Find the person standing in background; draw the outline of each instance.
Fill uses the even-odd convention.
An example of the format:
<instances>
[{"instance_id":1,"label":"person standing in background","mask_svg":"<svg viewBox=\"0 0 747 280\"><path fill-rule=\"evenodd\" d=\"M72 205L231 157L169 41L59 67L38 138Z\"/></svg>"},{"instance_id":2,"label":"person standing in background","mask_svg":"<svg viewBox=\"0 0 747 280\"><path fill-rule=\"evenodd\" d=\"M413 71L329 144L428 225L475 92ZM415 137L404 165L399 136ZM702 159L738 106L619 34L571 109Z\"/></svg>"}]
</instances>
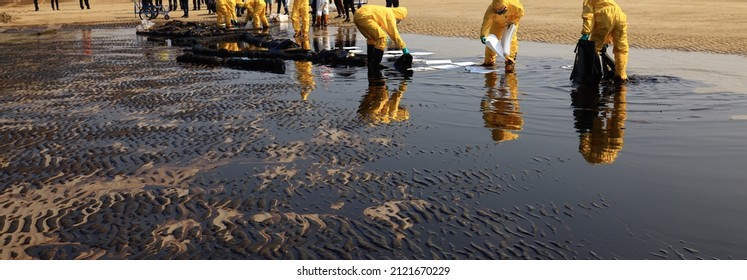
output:
<instances>
[{"instance_id":1,"label":"person standing in background","mask_svg":"<svg viewBox=\"0 0 747 280\"><path fill-rule=\"evenodd\" d=\"M202 0L193 0L193 10L201 10L201 5L200 1Z\"/></svg>"},{"instance_id":2,"label":"person standing in background","mask_svg":"<svg viewBox=\"0 0 747 280\"><path fill-rule=\"evenodd\" d=\"M386 7L399 7L399 0L386 0Z\"/></svg>"},{"instance_id":3,"label":"person standing in background","mask_svg":"<svg viewBox=\"0 0 747 280\"><path fill-rule=\"evenodd\" d=\"M55 10L55 6L56 4L56 9L59 10L59 0L50 0L51 5L53 10Z\"/></svg>"},{"instance_id":4,"label":"person standing in background","mask_svg":"<svg viewBox=\"0 0 747 280\"><path fill-rule=\"evenodd\" d=\"M80 4L80 7L83 11L84 7L84 2L85 4L86 9L90 9L89 2L88 0L79 0Z\"/></svg>"},{"instance_id":5,"label":"person standing in background","mask_svg":"<svg viewBox=\"0 0 747 280\"><path fill-rule=\"evenodd\" d=\"M35 11L39 11L38 0L34 0Z\"/></svg>"},{"instance_id":6,"label":"person standing in background","mask_svg":"<svg viewBox=\"0 0 747 280\"><path fill-rule=\"evenodd\" d=\"M169 0L169 7L170 11L176 11L177 9L178 4L178 0Z\"/></svg>"},{"instance_id":7,"label":"person standing in background","mask_svg":"<svg viewBox=\"0 0 747 280\"><path fill-rule=\"evenodd\" d=\"M272 7L272 1L274 0L264 0L266 4L265 11L267 16L271 15Z\"/></svg>"},{"instance_id":8,"label":"person standing in background","mask_svg":"<svg viewBox=\"0 0 747 280\"><path fill-rule=\"evenodd\" d=\"M280 14L281 6L284 7L284 13L286 15L288 15L288 0L277 0L277 14Z\"/></svg>"},{"instance_id":9,"label":"person standing in background","mask_svg":"<svg viewBox=\"0 0 747 280\"><path fill-rule=\"evenodd\" d=\"M341 15L344 13L342 0L334 0L335 6L336 7L337 15L335 18L339 18L343 16Z\"/></svg>"},{"instance_id":10,"label":"person standing in background","mask_svg":"<svg viewBox=\"0 0 747 280\"><path fill-rule=\"evenodd\" d=\"M347 18L343 21L345 22L349 22L350 21L350 17L349 13L351 10L353 15L355 15L356 10L355 7L354 0L342 0L343 2L345 13L345 17Z\"/></svg>"},{"instance_id":11,"label":"person standing in background","mask_svg":"<svg viewBox=\"0 0 747 280\"><path fill-rule=\"evenodd\" d=\"M188 18L188 14L189 10L188 6L189 0L180 0L181 2L181 9L182 9L184 13L182 17L183 18Z\"/></svg>"}]
</instances>

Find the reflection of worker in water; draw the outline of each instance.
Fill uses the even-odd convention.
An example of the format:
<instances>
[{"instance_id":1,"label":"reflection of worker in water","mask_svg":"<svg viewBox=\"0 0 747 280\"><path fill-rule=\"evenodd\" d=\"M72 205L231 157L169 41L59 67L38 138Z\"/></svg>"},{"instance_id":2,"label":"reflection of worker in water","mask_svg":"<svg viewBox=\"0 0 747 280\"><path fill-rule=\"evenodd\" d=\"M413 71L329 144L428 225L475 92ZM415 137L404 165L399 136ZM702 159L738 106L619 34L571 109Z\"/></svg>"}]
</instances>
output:
<instances>
[{"instance_id":1,"label":"reflection of worker in water","mask_svg":"<svg viewBox=\"0 0 747 280\"><path fill-rule=\"evenodd\" d=\"M400 105L400 100L402 96L407 89L407 85L405 80L401 81L397 89L392 92L390 97L387 86L387 80L384 78L370 78L367 93L363 97L360 105L358 109L358 115L363 120L374 124L389 123L392 121L404 121L409 119L409 113L406 108Z\"/></svg>"},{"instance_id":2,"label":"reflection of worker in water","mask_svg":"<svg viewBox=\"0 0 747 280\"><path fill-rule=\"evenodd\" d=\"M84 55L92 55L92 33L90 29L86 29L88 30L81 30L81 41Z\"/></svg>"},{"instance_id":3,"label":"reflection of worker in water","mask_svg":"<svg viewBox=\"0 0 747 280\"><path fill-rule=\"evenodd\" d=\"M296 73L298 81L301 87L301 93L300 93L302 100L307 100L309 93L315 89L316 85L313 74L313 66L311 61L295 61ZM306 50L310 50L310 41L308 37L297 37L296 41L302 49Z\"/></svg>"},{"instance_id":4,"label":"reflection of worker in water","mask_svg":"<svg viewBox=\"0 0 747 280\"><path fill-rule=\"evenodd\" d=\"M308 61L295 61L296 73L298 81L301 87L301 91L300 93L302 100L307 100L310 93L315 89L316 85L314 79L312 62Z\"/></svg>"},{"instance_id":5,"label":"reflection of worker in water","mask_svg":"<svg viewBox=\"0 0 747 280\"><path fill-rule=\"evenodd\" d=\"M618 82L623 82L627 80L626 67L628 59L628 51L629 47L627 37L627 19L626 15L614 0L584 0L582 16L583 22L582 34L581 39L594 41L596 46L596 51L600 52L605 44L611 43L614 45L613 50L615 58L615 80Z\"/></svg>"},{"instance_id":6,"label":"reflection of worker in water","mask_svg":"<svg viewBox=\"0 0 747 280\"><path fill-rule=\"evenodd\" d=\"M503 76L499 76L497 72L485 73L485 85L487 89L487 93L481 103L481 109L485 126L491 130L492 139L497 142L516 140L519 136L516 132L522 130L523 124L523 118L520 110L518 98L518 80L515 73L507 73ZM500 85L498 85L498 80L500 78Z\"/></svg>"},{"instance_id":7,"label":"reflection of worker in water","mask_svg":"<svg viewBox=\"0 0 747 280\"><path fill-rule=\"evenodd\" d=\"M291 21L295 32L294 37L303 37L308 36L310 20L310 9L309 0L293 0L291 15Z\"/></svg>"},{"instance_id":8,"label":"reflection of worker in water","mask_svg":"<svg viewBox=\"0 0 747 280\"><path fill-rule=\"evenodd\" d=\"M357 30L351 27L345 26L338 26L337 31L335 42L335 49L343 49L346 47L354 47L356 43Z\"/></svg>"},{"instance_id":9,"label":"reflection of worker in water","mask_svg":"<svg viewBox=\"0 0 747 280\"><path fill-rule=\"evenodd\" d=\"M241 50L240 49L238 43L239 42L221 42L219 43L218 44L218 48L221 49L229 51L233 51L233 52Z\"/></svg>"},{"instance_id":10,"label":"reflection of worker in water","mask_svg":"<svg viewBox=\"0 0 747 280\"><path fill-rule=\"evenodd\" d=\"M238 4L242 7L247 9L246 21L249 22L251 18L254 29L269 29L269 21L268 21L265 9L266 9L266 3L262 0L247 0L246 2Z\"/></svg>"},{"instance_id":11,"label":"reflection of worker in water","mask_svg":"<svg viewBox=\"0 0 747 280\"><path fill-rule=\"evenodd\" d=\"M579 151L590 164L606 164L613 163L623 146L624 125L626 118L626 85L604 88L602 94L599 93L599 86L582 86L575 90L571 94L575 120L575 127L580 134L579 145ZM612 108L607 107L611 101Z\"/></svg>"},{"instance_id":12,"label":"reflection of worker in water","mask_svg":"<svg viewBox=\"0 0 747 280\"><path fill-rule=\"evenodd\" d=\"M315 52L320 52L324 50L330 50L331 48L330 38L329 33L326 29L322 29L321 31L314 33L317 35L322 35L320 36L314 36L313 43Z\"/></svg>"},{"instance_id":13,"label":"reflection of worker in water","mask_svg":"<svg viewBox=\"0 0 747 280\"><path fill-rule=\"evenodd\" d=\"M354 15L354 23L359 30L367 40L367 53L369 70L376 70L381 68L380 64L383 58L383 55L387 45L387 34L399 49L400 47L405 54L409 53L405 43L400 36L396 25L400 21L404 20L408 12L405 7L389 8L383 6L367 4L361 7Z\"/></svg>"},{"instance_id":14,"label":"reflection of worker in water","mask_svg":"<svg viewBox=\"0 0 747 280\"><path fill-rule=\"evenodd\" d=\"M506 55L505 62L505 69L506 73L514 71L515 62L518 50L518 35L519 22L524 14L524 9L522 3L518 0L492 0L484 15L480 33L482 43L485 44L486 38L489 34L493 34L500 38L509 25L515 24L516 30L511 39L511 48L510 53ZM495 64L497 53L486 46L485 51L484 66L494 66Z\"/></svg>"}]
</instances>

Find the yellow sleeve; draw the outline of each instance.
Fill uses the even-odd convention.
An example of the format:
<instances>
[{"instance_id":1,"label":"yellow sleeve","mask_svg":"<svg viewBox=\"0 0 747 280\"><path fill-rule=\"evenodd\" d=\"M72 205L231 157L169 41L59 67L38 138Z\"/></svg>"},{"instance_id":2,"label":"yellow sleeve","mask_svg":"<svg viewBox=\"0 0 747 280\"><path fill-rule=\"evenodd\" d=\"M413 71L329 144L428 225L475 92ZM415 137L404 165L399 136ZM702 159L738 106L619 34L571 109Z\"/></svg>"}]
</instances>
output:
<instances>
[{"instance_id":1,"label":"yellow sleeve","mask_svg":"<svg viewBox=\"0 0 747 280\"><path fill-rule=\"evenodd\" d=\"M583 22L582 35L585 34L590 34L593 26L594 18L594 5L593 0L584 0L582 15Z\"/></svg>"},{"instance_id":2,"label":"yellow sleeve","mask_svg":"<svg viewBox=\"0 0 747 280\"><path fill-rule=\"evenodd\" d=\"M510 23L515 23L513 24L519 23L519 22L524 15L524 10L522 6L519 6L511 5L509 11L510 13L508 17Z\"/></svg>"},{"instance_id":3,"label":"yellow sleeve","mask_svg":"<svg viewBox=\"0 0 747 280\"><path fill-rule=\"evenodd\" d=\"M400 48L406 48L406 44L405 43L402 39L398 31L397 24L396 20L394 16L391 12L389 12L386 17L387 24L388 30L386 30L391 39L395 42L396 46Z\"/></svg>"},{"instance_id":4,"label":"yellow sleeve","mask_svg":"<svg viewBox=\"0 0 747 280\"><path fill-rule=\"evenodd\" d=\"M491 6L489 6L486 10L485 14L484 15L483 21L480 32L480 36L483 37L487 37L489 34L493 21L493 17L494 13Z\"/></svg>"}]
</instances>

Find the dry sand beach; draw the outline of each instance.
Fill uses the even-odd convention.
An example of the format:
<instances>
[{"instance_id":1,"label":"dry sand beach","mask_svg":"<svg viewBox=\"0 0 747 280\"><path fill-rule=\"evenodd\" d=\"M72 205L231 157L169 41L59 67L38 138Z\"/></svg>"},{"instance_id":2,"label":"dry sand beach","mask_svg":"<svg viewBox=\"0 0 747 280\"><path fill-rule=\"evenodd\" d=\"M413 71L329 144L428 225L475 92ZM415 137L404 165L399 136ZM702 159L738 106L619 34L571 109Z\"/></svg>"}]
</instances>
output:
<instances>
[{"instance_id":1,"label":"dry sand beach","mask_svg":"<svg viewBox=\"0 0 747 280\"><path fill-rule=\"evenodd\" d=\"M726 54L747 54L747 17L747 2L736 0L721 1L665 0L640 1L618 0L629 19L629 38L631 46L638 48L672 49L691 51L704 51ZM136 21L133 11L133 2L125 0L90 0L92 10L80 10L78 1L61 0L59 12L51 10L48 0L41 0L39 11L35 11L31 0L1 0L3 19L0 28L42 25L53 26L74 23L108 23ZM400 28L401 32L441 36L470 37L476 38L482 15L489 1L481 0L450 1L436 3L424 0L402 0L401 5L409 9L409 18ZM521 41L572 44L580 34L581 1L523 0L526 12L519 34ZM213 20L215 15L207 15L206 9L191 11L189 20ZM169 14L177 20L182 14L181 10ZM371 4L383 4L385 0L371 0Z\"/></svg>"}]
</instances>

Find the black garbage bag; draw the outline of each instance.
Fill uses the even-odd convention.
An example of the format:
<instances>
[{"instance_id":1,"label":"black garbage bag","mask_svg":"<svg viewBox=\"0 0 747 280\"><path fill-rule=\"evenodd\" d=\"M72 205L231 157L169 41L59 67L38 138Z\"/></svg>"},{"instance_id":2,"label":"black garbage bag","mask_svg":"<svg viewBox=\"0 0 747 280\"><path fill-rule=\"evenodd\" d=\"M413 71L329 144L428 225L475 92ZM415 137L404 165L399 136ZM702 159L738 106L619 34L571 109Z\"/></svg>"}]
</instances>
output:
<instances>
[{"instance_id":1,"label":"black garbage bag","mask_svg":"<svg viewBox=\"0 0 747 280\"><path fill-rule=\"evenodd\" d=\"M576 47L575 52L576 54L573 69L570 78L572 82L580 84L598 84L604 75L601 56L595 51L595 42L588 40L579 40Z\"/></svg>"},{"instance_id":2,"label":"black garbage bag","mask_svg":"<svg viewBox=\"0 0 747 280\"><path fill-rule=\"evenodd\" d=\"M414 72L410 69L412 68L413 57L411 54L407 53L408 54L404 54L395 60L394 64L394 68L401 73L407 75L411 76Z\"/></svg>"},{"instance_id":3,"label":"black garbage bag","mask_svg":"<svg viewBox=\"0 0 747 280\"><path fill-rule=\"evenodd\" d=\"M600 54L601 56L602 65L603 77L604 80L613 79L615 75L615 64L614 60L610 57L606 51L607 49L607 45L605 45L602 50Z\"/></svg>"}]
</instances>

